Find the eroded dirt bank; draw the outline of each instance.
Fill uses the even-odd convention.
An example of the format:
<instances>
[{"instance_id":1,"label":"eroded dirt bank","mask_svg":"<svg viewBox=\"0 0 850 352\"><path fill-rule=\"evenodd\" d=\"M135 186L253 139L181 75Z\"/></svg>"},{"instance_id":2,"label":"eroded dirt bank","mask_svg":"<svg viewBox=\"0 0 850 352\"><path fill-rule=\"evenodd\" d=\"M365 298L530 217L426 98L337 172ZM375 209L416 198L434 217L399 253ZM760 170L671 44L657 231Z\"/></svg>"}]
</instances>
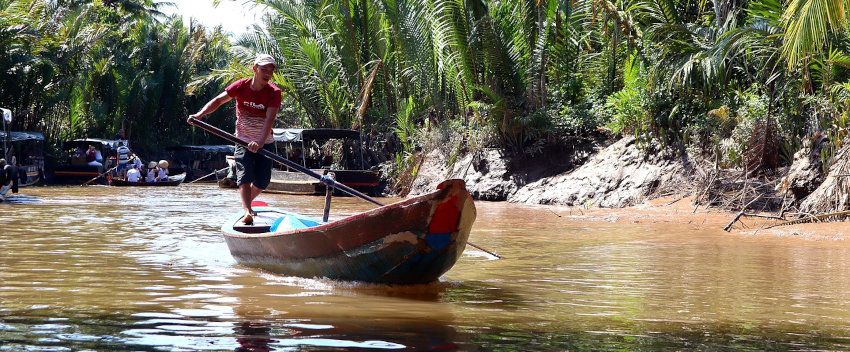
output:
<instances>
[{"instance_id":1,"label":"eroded dirt bank","mask_svg":"<svg viewBox=\"0 0 850 352\"><path fill-rule=\"evenodd\" d=\"M715 177L710 168L684 153L663 153L637 143L634 138L625 138L608 145L583 146L569 150L554 150L537 157L521 155L507 155L501 150L487 149L462 157L452 165L448 165L449 158L438 151L428 153L417 176L411 187L411 195L420 194L430 191L442 180L449 178L464 179L471 194L477 200L553 205L552 211L559 216L578 217L595 221L640 222L691 224L700 228L716 228L721 230L736 218L737 212L719 209L716 202L706 201L703 195L718 192L721 187L714 181ZM850 237L850 222L808 223L777 226L782 220L748 216L741 216L730 228L731 233L750 235L771 235L814 240L843 240ZM761 183L762 189L773 189L772 185ZM751 209L746 213L760 213ZM744 184L755 182L745 179Z\"/></svg>"},{"instance_id":2,"label":"eroded dirt bank","mask_svg":"<svg viewBox=\"0 0 850 352\"><path fill-rule=\"evenodd\" d=\"M589 207L623 207L639 204L646 200L669 195L686 195L706 175L685 155L654 151L651 147L641 146L632 138L624 138L607 146L578 148L568 151L549 151L540 156L506 155L500 150L489 149L466 155L450 167L446 163L447 157L435 150L428 154L412 187L411 194L420 194L428 192L442 180L448 178L464 179L470 192L476 199L534 204L578 205Z\"/></svg>"}]
</instances>

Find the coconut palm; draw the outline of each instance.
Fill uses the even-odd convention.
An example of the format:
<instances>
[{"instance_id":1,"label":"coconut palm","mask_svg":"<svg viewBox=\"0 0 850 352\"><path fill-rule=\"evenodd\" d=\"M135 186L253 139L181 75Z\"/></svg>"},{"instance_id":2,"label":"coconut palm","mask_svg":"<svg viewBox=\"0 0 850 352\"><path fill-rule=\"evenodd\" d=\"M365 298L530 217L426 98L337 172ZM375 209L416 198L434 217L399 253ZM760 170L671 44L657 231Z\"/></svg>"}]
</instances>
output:
<instances>
[{"instance_id":1,"label":"coconut palm","mask_svg":"<svg viewBox=\"0 0 850 352\"><path fill-rule=\"evenodd\" d=\"M782 16L783 25L785 29L782 51L787 60L789 69L801 64L810 56L821 52L829 40L830 32L842 32L846 26L849 13L845 10L850 6L850 1L844 0L828 0L824 1L810 0L790 0Z\"/></svg>"}]
</instances>

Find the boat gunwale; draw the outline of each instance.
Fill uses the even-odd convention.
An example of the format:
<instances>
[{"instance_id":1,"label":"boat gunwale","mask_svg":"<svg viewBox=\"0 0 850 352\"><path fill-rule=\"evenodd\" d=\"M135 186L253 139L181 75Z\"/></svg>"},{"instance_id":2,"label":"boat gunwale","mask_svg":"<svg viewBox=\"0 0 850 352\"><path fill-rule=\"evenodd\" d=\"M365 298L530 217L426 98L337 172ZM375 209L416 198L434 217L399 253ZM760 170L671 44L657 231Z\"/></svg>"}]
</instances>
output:
<instances>
[{"instance_id":1,"label":"boat gunwale","mask_svg":"<svg viewBox=\"0 0 850 352\"><path fill-rule=\"evenodd\" d=\"M144 187L163 186L161 187L170 186L178 186L184 182L186 177L186 172L175 175L170 176L168 181L146 182L135 182L124 180L116 179L112 179L108 182L110 186L119 187ZM117 185L111 182L116 181L121 183ZM174 177L175 179L169 179Z\"/></svg>"},{"instance_id":2,"label":"boat gunwale","mask_svg":"<svg viewBox=\"0 0 850 352\"><path fill-rule=\"evenodd\" d=\"M222 227L221 230L225 236L244 239L253 238L257 239L283 237L298 234L313 232L320 232L326 230L331 230L337 226L344 226L352 221L385 211L394 208L402 208L419 202L427 198L436 196L441 190L437 190L434 192L389 204L326 223L316 226L300 229L283 231L256 233L246 233L235 230L234 225L242 216L242 214L236 214L231 216ZM267 211L276 211L280 213L300 216L304 216L297 213L287 211L272 207L255 207L258 212Z\"/></svg>"}]
</instances>

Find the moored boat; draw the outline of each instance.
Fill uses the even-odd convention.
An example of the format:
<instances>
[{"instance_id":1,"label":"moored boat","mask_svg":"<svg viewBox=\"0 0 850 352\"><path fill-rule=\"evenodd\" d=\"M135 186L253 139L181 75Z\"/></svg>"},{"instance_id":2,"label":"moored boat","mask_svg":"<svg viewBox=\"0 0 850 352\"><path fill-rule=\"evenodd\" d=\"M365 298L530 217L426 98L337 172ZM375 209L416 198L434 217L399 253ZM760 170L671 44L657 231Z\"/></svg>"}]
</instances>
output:
<instances>
[{"instance_id":1,"label":"moored boat","mask_svg":"<svg viewBox=\"0 0 850 352\"><path fill-rule=\"evenodd\" d=\"M64 160L56 168L53 173L53 182L63 184L80 184L88 181L94 178L99 178L96 181L105 183L105 179L98 177L115 165L114 162L119 143L123 143L129 147L128 141L103 139L97 138L89 138L85 139L78 139L64 142L62 151ZM87 162L85 153L91 146L102 157L95 163Z\"/></svg>"},{"instance_id":2,"label":"moored boat","mask_svg":"<svg viewBox=\"0 0 850 352\"><path fill-rule=\"evenodd\" d=\"M186 172L175 175L168 176L168 181L146 182L133 182L116 178L109 178L109 184L113 186L123 186L146 187L177 186L181 184L186 177Z\"/></svg>"},{"instance_id":3,"label":"moored boat","mask_svg":"<svg viewBox=\"0 0 850 352\"><path fill-rule=\"evenodd\" d=\"M474 204L462 180L449 180L440 184L434 192L388 205L328 223L324 223L296 214L268 207L254 207L258 214L251 226L240 223L242 214L236 214L223 224L222 233L233 257L241 264L282 274L309 278L321 277L339 280L394 284L419 284L435 281L452 267L463 252L476 214Z\"/></svg>"},{"instance_id":4,"label":"moored boat","mask_svg":"<svg viewBox=\"0 0 850 352\"><path fill-rule=\"evenodd\" d=\"M4 148L3 154L6 160L14 169L13 174L18 187L25 187L35 185L44 181L44 159L43 152L44 136L38 132L23 131L17 132L4 132L0 131L0 138L3 142Z\"/></svg>"},{"instance_id":5,"label":"moored boat","mask_svg":"<svg viewBox=\"0 0 850 352\"><path fill-rule=\"evenodd\" d=\"M273 129L276 153L286 154L289 160L322 175L323 171L333 171L335 175L335 180L361 192L372 194L377 193L381 175L380 171L366 169L362 140L358 131L342 129ZM270 183L265 191L275 193L309 195L320 195L325 193L325 187L322 183L308 175L284 166L273 170Z\"/></svg>"},{"instance_id":6,"label":"moored boat","mask_svg":"<svg viewBox=\"0 0 850 352\"><path fill-rule=\"evenodd\" d=\"M177 174L183 172L187 172L186 181L191 181L205 183L214 183L218 180L225 177L227 173L226 167L228 166L226 159L234 154L235 146L231 145L178 145L166 148L168 154L167 158L170 162L169 172Z\"/></svg>"},{"instance_id":7,"label":"moored boat","mask_svg":"<svg viewBox=\"0 0 850 352\"><path fill-rule=\"evenodd\" d=\"M235 159L233 155L227 155L225 161L226 159L227 168L225 174L222 176L216 175L217 183L220 188L237 188L237 184L236 169Z\"/></svg>"}]
</instances>

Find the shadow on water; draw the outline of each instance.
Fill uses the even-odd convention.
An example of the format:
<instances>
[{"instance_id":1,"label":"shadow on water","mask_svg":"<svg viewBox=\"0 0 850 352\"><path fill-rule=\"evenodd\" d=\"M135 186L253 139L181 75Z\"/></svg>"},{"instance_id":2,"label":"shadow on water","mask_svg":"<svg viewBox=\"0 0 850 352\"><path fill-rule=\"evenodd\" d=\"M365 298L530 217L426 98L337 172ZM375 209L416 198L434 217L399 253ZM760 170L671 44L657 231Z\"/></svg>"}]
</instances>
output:
<instances>
[{"instance_id":1,"label":"shadow on water","mask_svg":"<svg viewBox=\"0 0 850 352\"><path fill-rule=\"evenodd\" d=\"M261 351L281 351L296 347L309 351L326 350L419 350L431 351L436 350L460 350L456 329L449 325L428 321L367 321L348 319L335 319L327 322L320 321L300 322L271 322L263 320L246 320L239 323L233 330L237 347L234 351L252 352Z\"/></svg>"},{"instance_id":2,"label":"shadow on water","mask_svg":"<svg viewBox=\"0 0 850 352\"><path fill-rule=\"evenodd\" d=\"M39 197L23 194L7 194L5 201L0 202L0 210L5 205L10 206L14 205L19 206L37 204L43 201Z\"/></svg>"}]
</instances>

